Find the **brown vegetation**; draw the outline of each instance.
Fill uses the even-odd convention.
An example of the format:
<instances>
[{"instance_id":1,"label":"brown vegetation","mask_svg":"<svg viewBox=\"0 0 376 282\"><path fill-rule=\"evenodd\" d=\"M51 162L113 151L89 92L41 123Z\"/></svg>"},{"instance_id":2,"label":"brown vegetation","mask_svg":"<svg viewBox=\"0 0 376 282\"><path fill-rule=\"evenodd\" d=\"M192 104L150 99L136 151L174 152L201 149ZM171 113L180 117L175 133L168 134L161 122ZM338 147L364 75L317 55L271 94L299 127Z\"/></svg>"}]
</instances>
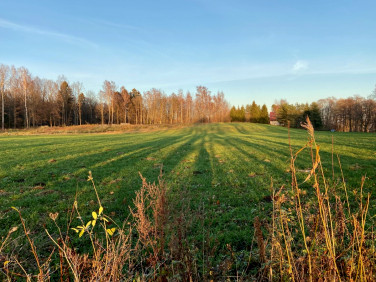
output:
<instances>
[{"instance_id":1,"label":"brown vegetation","mask_svg":"<svg viewBox=\"0 0 376 282\"><path fill-rule=\"evenodd\" d=\"M148 132L165 130L182 128L189 125L179 124L145 125L121 124L108 125L92 124L87 124L85 125L59 126L50 127L48 126L33 127L28 129L8 129L4 132L0 134L11 135L33 135L74 134L99 133L105 133L107 134L112 133L141 132Z\"/></svg>"},{"instance_id":2,"label":"brown vegetation","mask_svg":"<svg viewBox=\"0 0 376 282\"><path fill-rule=\"evenodd\" d=\"M263 264L259 278L271 280L316 281L372 281L375 277L375 267L374 258L375 254L373 233L371 227L366 225L368 213L370 195L363 195L363 188L365 177L362 178L358 199L357 208L351 208L346 183L342 174L342 183L331 182L326 177L323 170L318 146L315 140L313 127L308 118L307 123L303 124L310 134L310 138L306 146L294 153L291 149L291 190L283 186L279 190L272 189L273 209L270 222L264 224L268 231L267 242L267 263ZM312 160L312 168L309 174L303 182L298 181L297 173L296 160L301 152L306 148L310 151ZM310 193L301 189L304 183L309 183L314 190ZM264 255L260 251L260 261L265 262ZM314 196L315 200L311 202L308 195ZM256 217L255 226L259 225ZM258 230L258 237L262 236Z\"/></svg>"}]
</instances>

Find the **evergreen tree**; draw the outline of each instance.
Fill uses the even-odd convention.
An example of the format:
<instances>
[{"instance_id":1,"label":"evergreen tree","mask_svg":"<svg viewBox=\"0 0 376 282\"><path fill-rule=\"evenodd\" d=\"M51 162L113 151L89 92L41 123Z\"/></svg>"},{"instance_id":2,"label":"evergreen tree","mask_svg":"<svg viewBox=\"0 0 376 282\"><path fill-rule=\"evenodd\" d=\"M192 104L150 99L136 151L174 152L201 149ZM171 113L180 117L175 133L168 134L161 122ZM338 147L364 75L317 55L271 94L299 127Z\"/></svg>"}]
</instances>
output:
<instances>
[{"instance_id":1,"label":"evergreen tree","mask_svg":"<svg viewBox=\"0 0 376 282\"><path fill-rule=\"evenodd\" d=\"M61 119L61 124L64 125L69 125L71 121L71 113L74 100L73 92L66 81L63 81L60 86L60 88L58 92L58 101L60 105Z\"/></svg>"},{"instance_id":2,"label":"evergreen tree","mask_svg":"<svg viewBox=\"0 0 376 282\"><path fill-rule=\"evenodd\" d=\"M269 117L268 110L265 104L264 104L261 109L260 118L259 122L265 124L269 124Z\"/></svg>"},{"instance_id":3,"label":"evergreen tree","mask_svg":"<svg viewBox=\"0 0 376 282\"><path fill-rule=\"evenodd\" d=\"M245 110L244 106L242 106L239 112L239 121L244 122L245 122L246 118L245 117Z\"/></svg>"},{"instance_id":4,"label":"evergreen tree","mask_svg":"<svg viewBox=\"0 0 376 282\"><path fill-rule=\"evenodd\" d=\"M289 117L289 105L287 103L282 103L278 109L277 116L277 120L282 126L286 126L288 125Z\"/></svg>"},{"instance_id":5,"label":"evergreen tree","mask_svg":"<svg viewBox=\"0 0 376 282\"><path fill-rule=\"evenodd\" d=\"M240 109L239 107L236 108L233 106L230 111L230 114L231 122L244 122L245 120L245 109L243 105Z\"/></svg>"},{"instance_id":6,"label":"evergreen tree","mask_svg":"<svg viewBox=\"0 0 376 282\"><path fill-rule=\"evenodd\" d=\"M237 121L236 120L236 110L235 106L233 106L230 111L230 116L231 122Z\"/></svg>"},{"instance_id":7,"label":"evergreen tree","mask_svg":"<svg viewBox=\"0 0 376 282\"><path fill-rule=\"evenodd\" d=\"M309 110L304 111L304 117L305 119L307 115L308 116L312 124L315 129L319 129L322 128L322 120L320 111L319 107L317 103L314 102L310 105Z\"/></svg>"},{"instance_id":8,"label":"evergreen tree","mask_svg":"<svg viewBox=\"0 0 376 282\"><path fill-rule=\"evenodd\" d=\"M253 101L250 108L250 122L254 123L258 123L260 118L261 111L260 106L255 103L255 101Z\"/></svg>"}]
</instances>

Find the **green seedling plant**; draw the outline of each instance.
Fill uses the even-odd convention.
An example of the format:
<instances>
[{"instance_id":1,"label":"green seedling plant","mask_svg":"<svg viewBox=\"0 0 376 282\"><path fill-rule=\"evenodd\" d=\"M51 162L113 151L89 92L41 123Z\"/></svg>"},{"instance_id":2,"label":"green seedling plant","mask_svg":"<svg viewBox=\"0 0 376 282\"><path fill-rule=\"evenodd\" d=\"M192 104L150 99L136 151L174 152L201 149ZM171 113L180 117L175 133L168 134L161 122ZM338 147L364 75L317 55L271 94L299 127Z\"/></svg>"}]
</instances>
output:
<instances>
[{"instance_id":1,"label":"green seedling plant","mask_svg":"<svg viewBox=\"0 0 376 282\"><path fill-rule=\"evenodd\" d=\"M73 230L77 233L79 233L79 238L80 236L81 238L85 231L89 232L94 230L94 228L96 225L97 220L98 220L104 225L102 225L110 236L112 236L116 230L116 228L111 228L107 229L105 225L109 222L109 221L103 213L104 208L100 205L98 213L94 211L92 213L92 220L87 222L86 224L81 226L77 226L76 228L70 228ZM91 225L91 230L90 228Z\"/></svg>"}]
</instances>

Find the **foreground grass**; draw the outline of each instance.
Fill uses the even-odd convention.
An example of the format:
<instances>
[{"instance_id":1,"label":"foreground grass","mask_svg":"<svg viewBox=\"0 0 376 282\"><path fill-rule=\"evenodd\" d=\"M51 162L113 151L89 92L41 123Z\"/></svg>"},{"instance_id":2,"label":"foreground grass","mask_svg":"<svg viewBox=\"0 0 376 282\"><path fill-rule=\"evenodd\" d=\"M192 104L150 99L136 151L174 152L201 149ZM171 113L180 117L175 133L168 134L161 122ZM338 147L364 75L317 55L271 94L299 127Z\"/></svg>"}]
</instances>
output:
<instances>
[{"instance_id":1,"label":"foreground grass","mask_svg":"<svg viewBox=\"0 0 376 282\"><path fill-rule=\"evenodd\" d=\"M248 255L253 243L253 217L259 216L268 218L271 205L269 198L271 177L275 188L290 183L290 155L287 129L265 125L233 123L201 125L151 132L116 134L100 134L24 136L0 136L0 175L0 222L3 236L10 227L20 224L17 215L9 207L14 206L21 210L28 226L33 232L37 245L43 247L46 241L41 226L47 222L49 212L63 213L72 205L76 194L81 214L88 214L96 208L95 195L90 184L86 181L89 170L93 173L103 205L111 216L120 222L128 216L132 200L141 183L138 171L151 182L156 180L162 166L172 210L171 214L185 214L190 221L187 236L195 247L203 251L201 272L205 272L205 266L213 264L228 252L229 245L247 265ZM371 134L335 132L334 137L334 154L339 154L348 190L353 192L351 198L359 189L362 174L367 176L364 192L373 192L376 186L376 136ZM320 152L326 174L332 176L332 134L327 132L316 132L316 142L321 145ZM295 151L307 142L307 133L302 130L291 130L291 145ZM298 175L301 181L308 175L310 159L308 151L297 163ZM335 161L333 183L340 176L338 165ZM375 206L375 199L372 194L370 207ZM300 187L309 191L309 184ZM370 215L374 216L374 209L370 208ZM64 215L58 219L64 224Z\"/></svg>"}]
</instances>

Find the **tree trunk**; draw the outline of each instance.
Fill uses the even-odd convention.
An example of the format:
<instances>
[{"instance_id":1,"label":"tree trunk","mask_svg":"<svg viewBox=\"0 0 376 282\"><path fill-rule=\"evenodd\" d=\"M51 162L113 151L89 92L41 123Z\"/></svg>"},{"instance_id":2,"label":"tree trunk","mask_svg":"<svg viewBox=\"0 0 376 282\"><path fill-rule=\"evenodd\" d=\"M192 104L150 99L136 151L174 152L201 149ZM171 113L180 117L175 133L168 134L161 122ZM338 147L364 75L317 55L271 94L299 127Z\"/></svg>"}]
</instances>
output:
<instances>
[{"instance_id":1,"label":"tree trunk","mask_svg":"<svg viewBox=\"0 0 376 282\"><path fill-rule=\"evenodd\" d=\"M102 102L101 111L101 123L103 127L104 124L104 106Z\"/></svg>"},{"instance_id":2,"label":"tree trunk","mask_svg":"<svg viewBox=\"0 0 376 282\"><path fill-rule=\"evenodd\" d=\"M183 123L183 102L181 101L180 109L181 117L181 123Z\"/></svg>"},{"instance_id":3,"label":"tree trunk","mask_svg":"<svg viewBox=\"0 0 376 282\"><path fill-rule=\"evenodd\" d=\"M16 98L14 98L14 110L13 108L14 112L14 118L13 116L14 120L14 126L13 124L14 129L16 129L17 117L16 101Z\"/></svg>"},{"instance_id":4,"label":"tree trunk","mask_svg":"<svg viewBox=\"0 0 376 282\"><path fill-rule=\"evenodd\" d=\"M114 108L113 103L114 105L113 100L111 104L112 106L112 113L111 124L115 123L114 122Z\"/></svg>"},{"instance_id":5,"label":"tree trunk","mask_svg":"<svg viewBox=\"0 0 376 282\"><path fill-rule=\"evenodd\" d=\"M25 107L25 113L26 123L26 127L29 128L29 119L28 115L27 100L27 92L25 87L24 91Z\"/></svg>"},{"instance_id":6,"label":"tree trunk","mask_svg":"<svg viewBox=\"0 0 376 282\"><path fill-rule=\"evenodd\" d=\"M79 104L79 124L82 125L82 113L81 104Z\"/></svg>"},{"instance_id":7,"label":"tree trunk","mask_svg":"<svg viewBox=\"0 0 376 282\"><path fill-rule=\"evenodd\" d=\"M4 84L2 87L2 94L1 92L2 98L2 130L4 130Z\"/></svg>"}]
</instances>

